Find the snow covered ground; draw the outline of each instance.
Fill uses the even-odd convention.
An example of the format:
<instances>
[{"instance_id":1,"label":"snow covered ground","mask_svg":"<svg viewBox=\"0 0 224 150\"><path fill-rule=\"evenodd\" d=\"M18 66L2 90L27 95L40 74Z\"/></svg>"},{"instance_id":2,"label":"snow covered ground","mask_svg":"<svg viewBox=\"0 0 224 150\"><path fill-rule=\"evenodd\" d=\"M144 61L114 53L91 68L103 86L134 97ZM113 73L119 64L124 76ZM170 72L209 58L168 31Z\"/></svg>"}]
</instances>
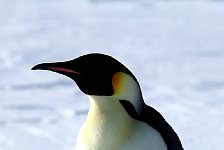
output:
<instances>
[{"instance_id":1,"label":"snow covered ground","mask_svg":"<svg viewBox=\"0 0 224 150\"><path fill-rule=\"evenodd\" d=\"M49 72L31 71L31 67L38 63L68 60L90 52L98 52L112 55L131 69L140 82L146 103L151 105L161 112L178 133L186 150L224 150L224 128L223 124L224 114L224 12L224 1L218 1L129 1L125 1L69 0L16 0L0 0L0 135L0 150L73 150L77 133L86 115L89 105L87 97L79 91L77 87L71 80L60 75Z\"/></svg>"}]
</instances>

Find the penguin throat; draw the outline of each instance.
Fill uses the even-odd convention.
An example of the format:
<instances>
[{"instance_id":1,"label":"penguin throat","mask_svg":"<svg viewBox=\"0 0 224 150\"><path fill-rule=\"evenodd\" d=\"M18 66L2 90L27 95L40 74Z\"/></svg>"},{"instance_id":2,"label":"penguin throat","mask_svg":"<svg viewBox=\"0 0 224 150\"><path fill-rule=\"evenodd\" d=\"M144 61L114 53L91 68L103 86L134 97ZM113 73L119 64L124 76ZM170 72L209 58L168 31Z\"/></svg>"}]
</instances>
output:
<instances>
[{"instance_id":1,"label":"penguin throat","mask_svg":"<svg viewBox=\"0 0 224 150\"><path fill-rule=\"evenodd\" d=\"M124 100L130 102L134 107L137 113L141 113L142 108L144 105L144 103L140 87L138 83L133 77L128 74L122 72L119 72L115 73L112 79L112 83L114 91L114 93L113 97L116 97L117 100Z\"/></svg>"},{"instance_id":2,"label":"penguin throat","mask_svg":"<svg viewBox=\"0 0 224 150\"><path fill-rule=\"evenodd\" d=\"M88 96L90 100L90 107L89 111L88 116L93 114L97 114L97 117L100 116L100 118L111 118L112 115L112 119L108 119L111 120L113 120L113 118L116 118L116 120L122 115L120 114L125 114L132 118L133 119L139 120L139 116L141 115L144 108L145 104L142 98L143 97L138 97L138 99L133 100L119 99L118 97L114 96ZM123 119L124 118L120 119L123 120ZM126 105L127 104L129 105ZM129 107L130 106L132 107ZM114 117L115 116L117 117Z\"/></svg>"},{"instance_id":3,"label":"penguin throat","mask_svg":"<svg viewBox=\"0 0 224 150\"><path fill-rule=\"evenodd\" d=\"M130 116L121 104L119 100L112 96L89 96L90 102L90 107L85 124L88 125L86 126L91 125L92 130L98 130L97 132L103 133L101 134L103 135L108 134L108 135L116 133L117 133L118 135L121 130L126 132L124 133L128 134L128 130L127 132L124 130L126 130L127 126L133 126L134 122L134 118Z\"/></svg>"}]
</instances>

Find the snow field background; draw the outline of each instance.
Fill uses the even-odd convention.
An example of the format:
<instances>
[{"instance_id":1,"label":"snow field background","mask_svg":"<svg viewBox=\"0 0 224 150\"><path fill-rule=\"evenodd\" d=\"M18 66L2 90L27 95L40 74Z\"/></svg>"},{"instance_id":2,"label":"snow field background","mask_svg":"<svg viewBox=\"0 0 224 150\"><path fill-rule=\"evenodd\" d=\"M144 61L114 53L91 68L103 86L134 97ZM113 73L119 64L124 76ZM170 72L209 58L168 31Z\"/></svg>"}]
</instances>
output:
<instances>
[{"instance_id":1,"label":"snow field background","mask_svg":"<svg viewBox=\"0 0 224 150\"><path fill-rule=\"evenodd\" d=\"M70 150L74 149L77 133L87 113L89 105L87 97L80 91L73 81L60 75L49 72L29 70L37 63L69 60L84 54L95 52L105 53L113 56L126 65L136 76L139 80L146 103L159 110L166 119L173 127L179 135L186 150L220 150L224 148L224 128L223 124L224 112L224 33L224 2L220 1L111 1L51 0L45 1L30 0L6 1L0 0L0 135L0 150Z\"/></svg>"}]
</instances>

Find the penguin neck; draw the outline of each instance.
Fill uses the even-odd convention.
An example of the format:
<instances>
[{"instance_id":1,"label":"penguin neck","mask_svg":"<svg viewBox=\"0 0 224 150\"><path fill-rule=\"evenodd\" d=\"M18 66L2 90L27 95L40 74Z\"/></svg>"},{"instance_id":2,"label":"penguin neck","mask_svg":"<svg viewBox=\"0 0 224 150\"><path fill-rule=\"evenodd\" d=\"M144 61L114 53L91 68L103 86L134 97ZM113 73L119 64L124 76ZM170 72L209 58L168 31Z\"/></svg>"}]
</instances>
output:
<instances>
[{"instance_id":1,"label":"penguin neck","mask_svg":"<svg viewBox=\"0 0 224 150\"><path fill-rule=\"evenodd\" d=\"M114 74L112 81L114 92L113 98L114 97L115 97L120 100L123 100L127 101L132 104L135 110L138 114L141 114L144 106L146 106L145 105L142 94L140 86L136 78L132 76L123 72L118 72Z\"/></svg>"},{"instance_id":2,"label":"penguin neck","mask_svg":"<svg viewBox=\"0 0 224 150\"><path fill-rule=\"evenodd\" d=\"M114 113L119 113L118 109L119 110L125 110L123 106L120 102L121 101L127 101L132 105L136 112L140 115L145 105L142 95L141 89L139 84L136 78L133 76L129 74L122 72L118 72L113 75L112 80L112 86L114 91L113 95L109 96L91 95L86 95L89 97L90 101L90 111L88 112L95 112L100 113L103 115ZM93 113L88 113L91 114Z\"/></svg>"},{"instance_id":3,"label":"penguin neck","mask_svg":"<svg viewBox=\"0 0 224 150\"><path fill-rule=\"evenodd\" d=\"M109 131L107 131L107 133L111 131L111 133L116 132L116 130L120 130L124 127L123 132L127 126L131 126L132 123L133 125L134 120L127 112L123 105L119 102L124 100L127 101L132 104L133 108L140 115L142 111L144 106L144 102L142 96L140 88L137 82L130 77L130 76L122 74L122 81L120 81L120 84L119 91L117 90L116 89L114 95L110 96L98 96L90 95L88 96L90 101L90 108L87 116L86 123L88 124L90 123L94 128L93 124L97 125L95 127L100 129L98 130L107 129L103 127L110 127Z\"/></svg>"},{"instance_id":4,"label":"penguin neck","mask_svg":"<svg viewBox=\"0 0 224 150\"><path fill-rule=\"evenodd\" d=\"M88 113L87 120L90 119L93 121L92 118L98 118L101 120L96 120L96 121L101 123L106 123L106 124L110 122L112 123L114 122L118 122L118 119L119 120L125 124L126 122L124 121L127 121L127 123L130 123L129 117L125 110L120 103L119 100L112 96L89 96L90 102L90 108ZM122 119L127 118L124 120ZM104 124L100 124L102 125Z\"/></svg>"}]
</instances>

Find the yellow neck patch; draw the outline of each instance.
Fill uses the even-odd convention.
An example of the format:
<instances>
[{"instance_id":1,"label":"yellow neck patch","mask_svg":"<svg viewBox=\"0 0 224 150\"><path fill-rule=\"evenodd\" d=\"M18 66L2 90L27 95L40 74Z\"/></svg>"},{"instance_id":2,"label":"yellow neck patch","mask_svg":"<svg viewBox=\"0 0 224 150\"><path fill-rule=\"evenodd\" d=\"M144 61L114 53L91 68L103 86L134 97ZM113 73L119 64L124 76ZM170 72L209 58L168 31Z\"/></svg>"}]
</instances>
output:
<instances>
[{"instance_id":1,"label":"yellow neck patch","mask_svg":"<svg viewBox=\"0 0 224 150\"><path fill-rule=\"evenodd\" d=\"M118 72L114 74L112 78L112 84L114 91L114 96L121 100L128 100L134 103L135 103L134 100L138 99L137 97L141 96L141 91L139 86L137 82L129 75L123 72Z\"/></svg>"},{"instance_id":2,"label":"yellow neck patch","mask_svg":"<svg viewBox=\"0 0 224 150\"><path fill-rule=\"evenodd\" d=\"M112 84L114 91L114 95L118 95L120 93L118 92L122 90L120 89L122 86L121 87L122 83L122 82L125 78L123 74L124 73L119 72L117 73L115 73L112 79Z\"/></svg>"}]
</instances>

